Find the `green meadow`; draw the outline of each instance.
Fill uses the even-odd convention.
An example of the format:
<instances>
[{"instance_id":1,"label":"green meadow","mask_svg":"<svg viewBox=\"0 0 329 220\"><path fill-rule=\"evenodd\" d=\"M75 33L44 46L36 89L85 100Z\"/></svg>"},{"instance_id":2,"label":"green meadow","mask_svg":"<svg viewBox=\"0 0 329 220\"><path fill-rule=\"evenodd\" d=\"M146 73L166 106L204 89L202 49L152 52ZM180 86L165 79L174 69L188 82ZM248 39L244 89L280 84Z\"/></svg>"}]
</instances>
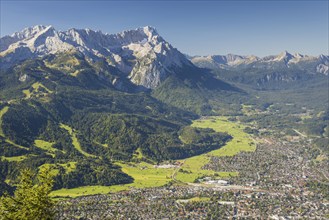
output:
<instances>
[{"instance_id":1,"label":"green meadow","mask_svg":"<svg viewBox=\"0 0 329 220\"><path fill-rule=\"evenodd\" d=\"M232 122L228 121L226 117L211 117L206 119L198 120L193 121L191 126L195 127L204 128L211 128L218 132L226 132L233 137L226 145L216 150L207 153L182 160L180 161L184 164L181 167L182 171L177 172L176 179L183 182L193 182L197 179L203 176L209 176L224 177L235 176L239 174L236 172L216 172L208 170L202 170L202 167L208 163L209 163L211 156L215 156L219 157L224 156L233 156L237 154L242 151L252 152L256 150L256 145L249 135L242 130L246 127L236 122Z\"/></svg>"},{"instance_id":2,"label":"green meadow","mask_svg":"<svg viewBox=\"0 0 329 220\"><path fill-rule=\"evenodd\" d=\"M0 110L0 136L4 136L4 134L2 128L2 118L4 114L8 111L9 107L7 106L4 107L4 108Z\"/></svg>"},{"instance_id":3,"label":"green meadow","mask_svg":"<svg viewBox=\"0 0 329 220\"><path fill-rule=\"evenodd\" d=\"M2 156L1 158L10 162L19 162L27 158L27 156L25 155L21 155L23 156L16 156L8 157Z\"/></svg>"},{"instance_id":4,"label":"green meadow","mask_svg":"<svg viewBox=\"0 0 329 220\"><path fill-rule=\"evenodd\" d=\"M54 92L50 90L41 83L39 82L35 82L37 83L32 84L31 89L32 87L32 92L28 89L22 91L25 96L25 98L32 98L30 97L34 94L38 94L39 93L39 89L42 88L48 93L52 93Z\"/></svg>"},{"instance_id":5,"label":"green meadow","mask_svg":"<svg viewBox=\"0 0 329 220\"><path fill-rule=\"evenodd\" d=\"M95 157L95 156L86 152L82 149L80 144L77 138L76 134L73 130L72 128L67 125L63 124L60 124L60 128L62 128L68 131L69 135L70 134L73 146L82 154L87 157Z\"/></svg>"},{"instance_id":6,"label":"green meadow","mask_svg":"<svg viewBox=\"0 0 329 220\"><path fill-rule=\"evenodd\" d=\"M61 151L57 149L52 147L52 144L53 146L54 142L49 142L42 140L35 140L34 145L35 143L35 146L41 149L48 151L48 153L54 157L55 155L54 153L57 151ZM61 152L65 153L64 151Z\"/></svg>"},{"instance_id":7,"label":"green meadow","mask_svg":"<svg viewBox=\"0 0 329 220\"><path fill-rule=\"evenodd\" d=\"M47 163L40 166L39 169L40 170L47 168L51 168L51 174L55 176L59 173L59 167L65 168L64 169L66 173L68 173L74 171L76 167L77 162L67 162L69 163L65 163L59 164L61 163L51 164L47 164Z\"/></svg>"},{"instance_id":8,"label":"green meadow","mask_svg":"<svg viewBox=\"0 0 329 220\"><path fill-rule=\"evenodd\" d=\"M212 151L207 154L214 156L233 156L237 154L242 151L251 152L256 151L256 144L249 134L245 133L243 130L245 126L236 122L228 121L226 117L212 117L205 120L197 120L193 122L192 126L196 127L205 128L211 128L218 132L226 132L234 138L223 147L219 149Z\"/></svg>"},{"instance_id":9,"label":"green meadow","mask_svg":"<svg viewBox=\"0 0 329 220\"><path fill-rule=\"evenodd\" d=\"M136 163L116 162L115 164L122 167L122 171L133 177L134 181L133 183L120 185L108 186L88 186L69 189L62 189L53 191L51 195L55 197L75 197L84 195L101 194L126 190L133 188L140 188L157 187L165 185L172 181L187 183L188 182L193 182L197 179L206 176L212 176L215 178L224 178L232 176L237 176L239 172L217 172L209 170L204 170L201 168L209 162L211 156L233 156L242 151L252 152L256 150L256 145L250 136L243 131L244 126L236 122L229 122L226 117L212 117L210 118L193 121L191 126L203 128L211 128L218 132L228 132L233 138L227 144L219 149L200 155L181 160L175 161L183 164L178 168L157 168L153 165L145 162ZM142 152L139 149L136 153L135 157L139 158L143 158ZM73 133L72 129L64 125L60 125L66 127L65 129L71 134Z\"/></svg>"},{"instance_id":10,"label":"green meadow","mask_svg":"<svg viewBox=\"0 0 329 220\"><path fill-rule=\"evenodd\" d=\"M156 168L152 165L148 163L143 162L139 163L125 163L117 162L116 164L122 167L122 171L126 173L134 178L134 182L129 184L118 185L108 186L87 186L70 189L62 189L51 192L51 196L56 197L65 197L67 196L71 197L75 197L84 195L103 194L111 192L115 192L127 190L131 188L144 188L157 187L162 186L170 182L172 179L171 177L175 169L173 168L169 169L161 168Z\"/></svg>"}]
</instances>

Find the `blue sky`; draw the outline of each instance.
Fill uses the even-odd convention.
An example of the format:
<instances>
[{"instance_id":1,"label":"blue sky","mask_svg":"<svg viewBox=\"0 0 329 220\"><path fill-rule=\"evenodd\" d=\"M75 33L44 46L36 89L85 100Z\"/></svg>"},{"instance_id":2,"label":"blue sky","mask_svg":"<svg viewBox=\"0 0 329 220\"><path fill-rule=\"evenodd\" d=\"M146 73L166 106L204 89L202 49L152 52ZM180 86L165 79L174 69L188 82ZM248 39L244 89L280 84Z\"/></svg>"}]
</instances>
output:
<instances>
[{"instance_id":1,"label":"blue sky","mask_svg":"<svg viewBox=\"0 0 329 220\"><path fill-rule=\"evenodd\" d=\"M298 52L311 55L328 54L328 19L328 1L285 1L281 0L275 1L149 1L27 1L1 1L1 20L0 35L4 36L20 30L26 27L39 24L52 25L59 30L66 30L71 27L80 28L88 28L109 33L115 33L128 29L134 29L138 27L149 25L155 27L165 39L182 52L192 55L224 54L231 53L245 55L251 54L262 56L281 53L281 51Z\"/></svg>"}]
</instances>

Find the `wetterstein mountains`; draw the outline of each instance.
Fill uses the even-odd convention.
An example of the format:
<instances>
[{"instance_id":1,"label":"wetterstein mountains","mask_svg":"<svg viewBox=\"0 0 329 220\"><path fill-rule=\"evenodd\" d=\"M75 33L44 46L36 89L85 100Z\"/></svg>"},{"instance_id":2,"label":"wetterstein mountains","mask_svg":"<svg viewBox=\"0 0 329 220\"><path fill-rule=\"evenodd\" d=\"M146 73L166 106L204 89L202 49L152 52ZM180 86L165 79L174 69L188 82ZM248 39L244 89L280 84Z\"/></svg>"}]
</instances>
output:
<instances>
[{"instance_id":1,"label":"wetterstein mountains","mask_svg":"<svg viewBox=\"0 0 329 220\"><path fill-rule=\"evenodd\" d=\"M105 34L99 31L75 29L60 32L49 26L34 26L0 39L0 155L6 164L0 167L8 167L0 174L14 180L16 175L13 171L18 167L30 167L36 169L44 164L55 164L61 170L56 180L56 187L73 187L85 185L109 185L132 181L132 179L113 164L113 160L141 160L137 153L143 153L142 159L154 162L169 159L183 158L203 153L219 147L232 137L227 134L217 133L209 129L195 129L190 127L191 120L204 115L240 115L242 104L254 105L256 109L269 105L268 93L256 93L260 90L276 89L274 95L280 94L278 91L296 87L309 94L316 90L317 94L323 94L318 90L325 91L328 71L328 56L311 57L287 54L265 58L233 56L194 57L189 59L163 39L153 27L146 27L115 34ZM298 100L302 106L308 105L314 108L321 108L325 102L325 96L318 101L305 97L310 103L305 103L303 99ZM61 164L69 164L76 162L76 169L69 173ZM186 143L182 139L189 139L194 135L190 142Z\"/></svg>"},{"instance_id":2,"label":"wetterstein mountains","mask_svg":"<svg viewBox=\"0 0 329 220\"><path fill-rule=\"evenodd\" d=\"M0 42L1 46L1 57L3 58L1 63L3 67L9 67L23 60L46 56L51 54L70 53L75 53L85 58L87 62L93 63L104 60L106 64L117 69L122 77L130 79L134 84L143 86L147 88L155 88L165 79L176 70L184 67L192 65L178 50L174 48L159 35L154 28L150 27L139 28L135 30L125 31L118 34L104 34L99 31L95 31L88 29L81 30L75 29L71 29L67 31L57 31L51 26L35 26L2 38ZM61 64L69 68L74 64L66 64ZM114 84L119 83L114 80Z\"/></svg>"},{"instance_id":3,"label":"wetterstein mountains","mask_svg":"<svg viewBox=\"0 0 329 220\"><path fill-rule=\"evenodd\" d=\"M30 167L36 170L46 163L61 169L56 180L56 188L89 185L108 185L131 182L132 178L121 172L120 167L114 165L112 161L145 160L154 163L161 160L183 158L203 153L219 147L231 138L228 134L218 133L208 129L195 129L189 127L191 120L197 118L199 113L211 113L211 107L208 102L207 94L225 91L232 93L240 93L239 89L214 77L208 70L201 69L192 64L185 56L167 42L152 27L147 27L115 34L104 34L98 31L72 29L61 33L50 26L36 26L0 39L1 48L0 59L1 68L0 75L0 144L1 168L0 183L5 184L2 177L15 180L17 168ZM71 173L62 164L73 164L77 166ZM190 139L190 132L197 134L189 143L182 142L181 138Z\"/></svg>"},{"instance_id":4,"label":"wetterstein mountains","mask_svg":"<svg viewBox=\"0 0 329 220\"><path fill-rule=\"evenodd\" d=\"M107 66L115 68L118 73L118 77L111 82L119 88L121 85L120 78L125 78L130 80L133 84L153 89L160 85L167 77L176 73L186 68L194 68L191 62L181 53L162 38L154 28L148 26L134 30L125 31L117 34L105 34L99 31L95 31L88 29L76 29L72 28L67 31L57 31L51 26L35 26L2 38L0 39L1 51L1 63L2 69L10 67L24 60L47 56L48 55L69 54L73 54L82 58L89 64L93 64L99 61L103 61ZM328 56L322 55L315 57L298 54L293 55L285 51L276 56L269 56L261 58L254 56L243 56L230 54L223 56L219 55L209 56L198 56L190 57L191 61L197 66L202 68L235 70L255 69L272 70L296 69L311 74L320 73L328 75L329 60ZM77 63L62 63L61 69L72 70Z\"/></svg>"}]
</instances>

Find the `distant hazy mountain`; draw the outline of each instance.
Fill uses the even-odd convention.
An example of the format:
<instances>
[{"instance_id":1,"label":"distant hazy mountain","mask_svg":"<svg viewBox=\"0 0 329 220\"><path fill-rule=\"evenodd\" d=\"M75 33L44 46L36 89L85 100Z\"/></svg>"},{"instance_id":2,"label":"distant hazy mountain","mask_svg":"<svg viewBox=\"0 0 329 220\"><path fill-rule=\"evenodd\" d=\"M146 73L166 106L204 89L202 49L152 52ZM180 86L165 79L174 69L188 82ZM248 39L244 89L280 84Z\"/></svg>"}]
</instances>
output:
<instances>
[{"instance_id":1,"label":"distant hazy mountain","mask_svg":"<svg viewBox=\"0 0 329 220\"><path fill-rule=\"evenodd\" d=\"M193 66L188 59L176 49L174 48L159 35L155 29L149 26L116 34L105 34L100 31L95 31L88 29L71 29L67 31L57 31L51 26L38 26L27 28L10 36L6 36L0 39L1 51L0 55L2 68L7 68L21 61L28 59L66 52L71 52L82 53L90 63L105 59L108 64L118 69L130 79L134 84L141 85L147 88L154 88L168 76L184 66Z\"/></svg>"},{"instance_id":2,"label":"distant hazy mountain","mask_svg":"<svg viewBox=\"0 0 329 220\"><path fill-rule=\"evenodd\" d=\"M226 55L199 56L190 57L190 60L196 65L200 67L214 69L244 69L248 68L265 69L282 69L292 68L296 69L305 70L309 73L320 73L328 75L329 67L329 56L321 55L317 57L312 56L302 55L298 53L294 54L290 54L286 50L278 55L272 56L268 56L261 58L253 55L247 56L243 56L230 54Z\"/></svg>"}]
</instances>

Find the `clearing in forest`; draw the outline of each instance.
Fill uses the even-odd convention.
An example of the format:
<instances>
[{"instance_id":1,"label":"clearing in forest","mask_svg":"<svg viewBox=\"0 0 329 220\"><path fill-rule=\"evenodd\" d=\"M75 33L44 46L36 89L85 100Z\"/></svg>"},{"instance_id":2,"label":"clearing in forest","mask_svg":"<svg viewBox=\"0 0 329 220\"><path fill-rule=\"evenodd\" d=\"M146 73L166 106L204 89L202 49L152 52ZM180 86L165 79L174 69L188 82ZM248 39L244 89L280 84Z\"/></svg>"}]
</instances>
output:
<instances>
[{"instance_id":1,"label":"clearing in forest","mask_svg":"<svg viewBox=\"0 0 329 220\"><path fill-rule=\"evenodd\" d=\"M77 150L82 154L85 156L90 157L95 157L95 156L84 151L81 147L80 142L79 142L75 132L73 130L70 126L66 125L61 123L60 126L60 128L62 128L66 130L67 130L71 137L72 143L76 150Z\"/></svg>"}]
</instances>

